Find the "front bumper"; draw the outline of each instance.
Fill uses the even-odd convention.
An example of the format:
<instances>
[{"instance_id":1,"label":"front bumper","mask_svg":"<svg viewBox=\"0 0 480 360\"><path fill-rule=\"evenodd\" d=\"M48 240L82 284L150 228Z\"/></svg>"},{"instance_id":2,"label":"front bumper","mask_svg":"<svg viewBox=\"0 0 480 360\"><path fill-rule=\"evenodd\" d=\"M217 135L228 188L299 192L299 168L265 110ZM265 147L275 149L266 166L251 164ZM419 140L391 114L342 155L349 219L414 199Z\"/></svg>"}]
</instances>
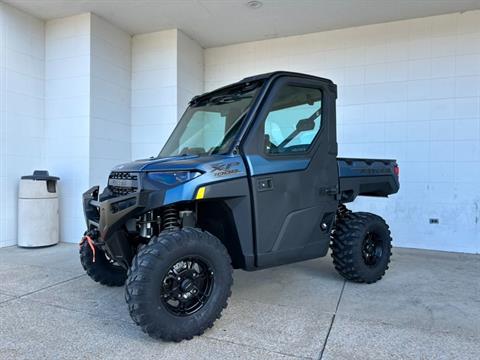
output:
<instances>
[{"instance_id":1,"label":"front bumper","mask_svg":"<svg viewBox=\"0 0 480 360\"><path fill-rule=\"evenodd\" d=\"M99 186L95 186L87 190L83 195L83 207L87 230L97 229L99 231L101 240L106 241L113 233L121 228L128 219L139 216L144 212L149 210L149 203L150 205L153 192L141 191L132 193L127 195L109 198L99 201Z\"/></svg>"}]
</instances>

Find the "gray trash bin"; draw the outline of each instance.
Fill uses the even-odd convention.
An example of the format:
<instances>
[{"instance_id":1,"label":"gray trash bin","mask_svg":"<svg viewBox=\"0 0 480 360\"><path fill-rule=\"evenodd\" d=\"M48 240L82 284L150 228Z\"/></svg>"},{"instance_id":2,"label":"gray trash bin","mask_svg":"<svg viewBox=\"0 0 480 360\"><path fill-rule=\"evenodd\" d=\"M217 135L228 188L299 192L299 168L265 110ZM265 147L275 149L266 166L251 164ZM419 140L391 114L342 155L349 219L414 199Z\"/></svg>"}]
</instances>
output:
<instances>
[{"instance_id":1,"label":"gray trash bin","mask_svg":"<svg viewBox=\"0 0 480 360\"><path fill-rule=\"evenodd\" d=\"M22 176L19 186L18 211L18 246L23 247L40 247L54 245L58 243L59 239L59 217L58 212L59 208L57 186L58 177L50 176L48 171L39 170L35 170L33 175Z\"/></svg>"}]
</instances>

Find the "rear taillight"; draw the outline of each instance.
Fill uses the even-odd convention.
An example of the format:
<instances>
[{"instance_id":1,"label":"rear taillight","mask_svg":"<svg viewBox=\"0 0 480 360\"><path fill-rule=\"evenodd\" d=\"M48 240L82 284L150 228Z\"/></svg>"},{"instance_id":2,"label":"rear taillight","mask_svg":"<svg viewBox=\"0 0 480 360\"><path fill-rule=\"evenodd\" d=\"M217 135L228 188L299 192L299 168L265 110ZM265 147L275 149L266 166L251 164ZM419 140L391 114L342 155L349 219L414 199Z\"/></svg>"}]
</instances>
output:
<instances>
[{"instance_id":1,"label":"rear taillight","mask_svg":"<svg viewBox=\"0 0 480 360\"><path fill-rule=\"evenodd\" d=\"M393 169L394 173L397 177L399 176L400 170L398 165L395 165Z\"/></svg>"}]
</instances>

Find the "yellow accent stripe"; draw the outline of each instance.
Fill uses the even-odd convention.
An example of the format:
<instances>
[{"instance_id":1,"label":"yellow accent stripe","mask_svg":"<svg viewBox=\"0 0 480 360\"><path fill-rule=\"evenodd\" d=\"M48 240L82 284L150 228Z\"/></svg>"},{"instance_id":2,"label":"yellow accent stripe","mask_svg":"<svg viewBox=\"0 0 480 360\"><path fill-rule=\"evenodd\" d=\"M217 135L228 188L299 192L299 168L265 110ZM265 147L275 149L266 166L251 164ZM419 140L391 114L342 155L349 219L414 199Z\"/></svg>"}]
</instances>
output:
<instances>
[{"instance_id":1,"label":"yellow accent stripe","mask_svg":"<svg viewBox=\"0 0 480 360\"><path fill-rule=\"evenodd\" d=\"M197 201L199 199L203 199L205 194L205 187L202 187L198 189L196 197Z\"/></svg>"}]
</instances>

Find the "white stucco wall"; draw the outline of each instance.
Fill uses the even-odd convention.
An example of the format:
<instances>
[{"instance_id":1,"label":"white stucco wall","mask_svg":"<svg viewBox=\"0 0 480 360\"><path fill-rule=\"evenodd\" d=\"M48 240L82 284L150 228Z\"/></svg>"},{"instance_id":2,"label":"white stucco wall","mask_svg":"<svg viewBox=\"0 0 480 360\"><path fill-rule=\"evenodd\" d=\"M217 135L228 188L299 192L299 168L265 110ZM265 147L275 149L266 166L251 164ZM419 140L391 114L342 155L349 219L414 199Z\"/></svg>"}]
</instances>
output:
<instances>
[{"instance_id":1,"label":"white stucco wall","mask_svg":"<svg viewBox=\"0 0 480 360\"><path fill-rule=\"evenodd\" d=\"M0 247L16 243L16 202L18 178L38 168L46 168L61 178L61 240L76 242L85 228L79 195L93 184L104 185L111 167L120 162L151 156L158 153L192 96L255 74L277 70L292 70L332 78L338 85L338 140L340 156L397 158L401 168L401 192L389 199L358 198L351 208L376 212L385 217L391 225L396 245L456 251L480 252L479 218L480 192L477 185L480 169L480 11L453 14L247 43L205 50L178 29L132 36L92 14L82 14L45 23L0 2ZM432 218L438 219L440 224L429 224Z\"/></svg>"},{"instance_id":2,"label":"white stucco wall","mask_svg":"<svg viewBox=\"0 0 480 360\"><path fill-rule=\"evenodd\" d=\"M16 244L18 180L20 176L32 173L34 169L41 168L42 146L44 135L44 123L43 119L44 107L44 67L45 63L44 40L44 23L37 19L0 2L0 247Z\"/></svg>"},{"instance_id":3,"label":"white stucco wall","mask_svg":"<svg viewBox=\"0 0 480 360\"><path fill-rule=\"evenodd\" d=\"M195 96L203 93L204 87L204 72L203 49L198 43L187 36L182 31L177 31L177 105L178 119L180 118L187 107L190 100Z\"/></svg>"},{"instance_id":4,"label":"white stucco wall","mask_svg":"<svg viewBox=\"0 0 480 360\"><path fill-rule=\"evenodd\" d=\"M338 84L338 133L339 155L350 157L397 158L400 165L401 191L389 199L361 198L350 207L380 213L390 223L396 246L471 252L480 252L480 191L477 184L480 174L480 11L462 13L408 20L215 48L205 49L205 88L210 90L250 75L278 70L288 70L308 73L329 78ZM439 218L439 224L429 224L431 218Z\"/></svg>"},{"instance_id":5,"label":"white stucco wall","mask_svg":"<svg viewBox=\"0 0 480 360\"><path fill-rule=\"evenodd\" d=\"M132 41L132 96L131 107L132 145L132 158L136 159L149 157L158 154L186 107L190 99L195 95L203 91L203 49L194 41L178 30L168 30L159 32L133 36Z\"/></svg>"},{"instance_id":6,"label":"white stucco wall","mask_svg":"<svg viewBox=\"0 0 480 360\"><path fill-rule=\"evenodd\" d=\"M69 242L76 242L83 232L85 227L81 204L81 194L92 185L105 186L108 174L114 165L131 160L130 139L130 90L131 56L130 36L97 16L89 13L48 21L46 27L45 106L45 139L44 164L51 172L60 177L60 198L61 240Z\"/></svg>"},{"instance_id":7,"label":"white stucco wall","mask_svg":"<svg viewBox=\"0 0 480 360\"><path fill-rule=\"evenodd\" d=\"M76 242L85 229L80 199L82 193L92 185L104 186L111 168L119 163L157 154L163 145L191 97L203 90L203 48L178 30L136 36L132 39L130 35L95 15L87 13L44 22L0 2L0 114L1 118L0 175L1 192L0 211L1 230L0 247L15 244L17 220L17 186L20 176L31 173L35 169L47 168L52 174L59 176L61 241Z\"/></svg>"},{"instance_id":8,"label":"white stucco wall","mask_svg":"<svg viewBox=\"0 0 480 360\"><path fill-rule=\"evenodd\" d=\"M90 89L90 162L89 166L90 184L105 186L109 173L114 166L131 160L131 144L130 108L131 94L130 90L131 78L131 36L125 32L107 22L101 18L91 14L91 66Z\"/></svg>"},{"instance_id":9,"label":"white stucco wall","mask_svg":"<svg viewBox=\"0 0 480 360\"><path fill-rule=\"evenodd\" d=\"M131 99L131 134L132 155L133 159L145 158L158 154L160 147L167 139L177 120L177 51L177 30L169 30L132 37L132 76Z\"/></svg>"},{"instance_id":10,"label":"white stucco wall","mask_svg":"<svg viewBox=\"0 0 480 360\"><path fill-rule=\"evenodd\" d=\"M70 242L77 241L84 230L84 223L82 210L79 204L82 192L89 187L90 137L90 111L91 35L91 14L83 14L46 22L46 41L45 45L46 53L45 78L45 140L44 163L46 168L52 173L61 178L59 183L60 201L60 240Z\"/></svg>"}]
</instances>

